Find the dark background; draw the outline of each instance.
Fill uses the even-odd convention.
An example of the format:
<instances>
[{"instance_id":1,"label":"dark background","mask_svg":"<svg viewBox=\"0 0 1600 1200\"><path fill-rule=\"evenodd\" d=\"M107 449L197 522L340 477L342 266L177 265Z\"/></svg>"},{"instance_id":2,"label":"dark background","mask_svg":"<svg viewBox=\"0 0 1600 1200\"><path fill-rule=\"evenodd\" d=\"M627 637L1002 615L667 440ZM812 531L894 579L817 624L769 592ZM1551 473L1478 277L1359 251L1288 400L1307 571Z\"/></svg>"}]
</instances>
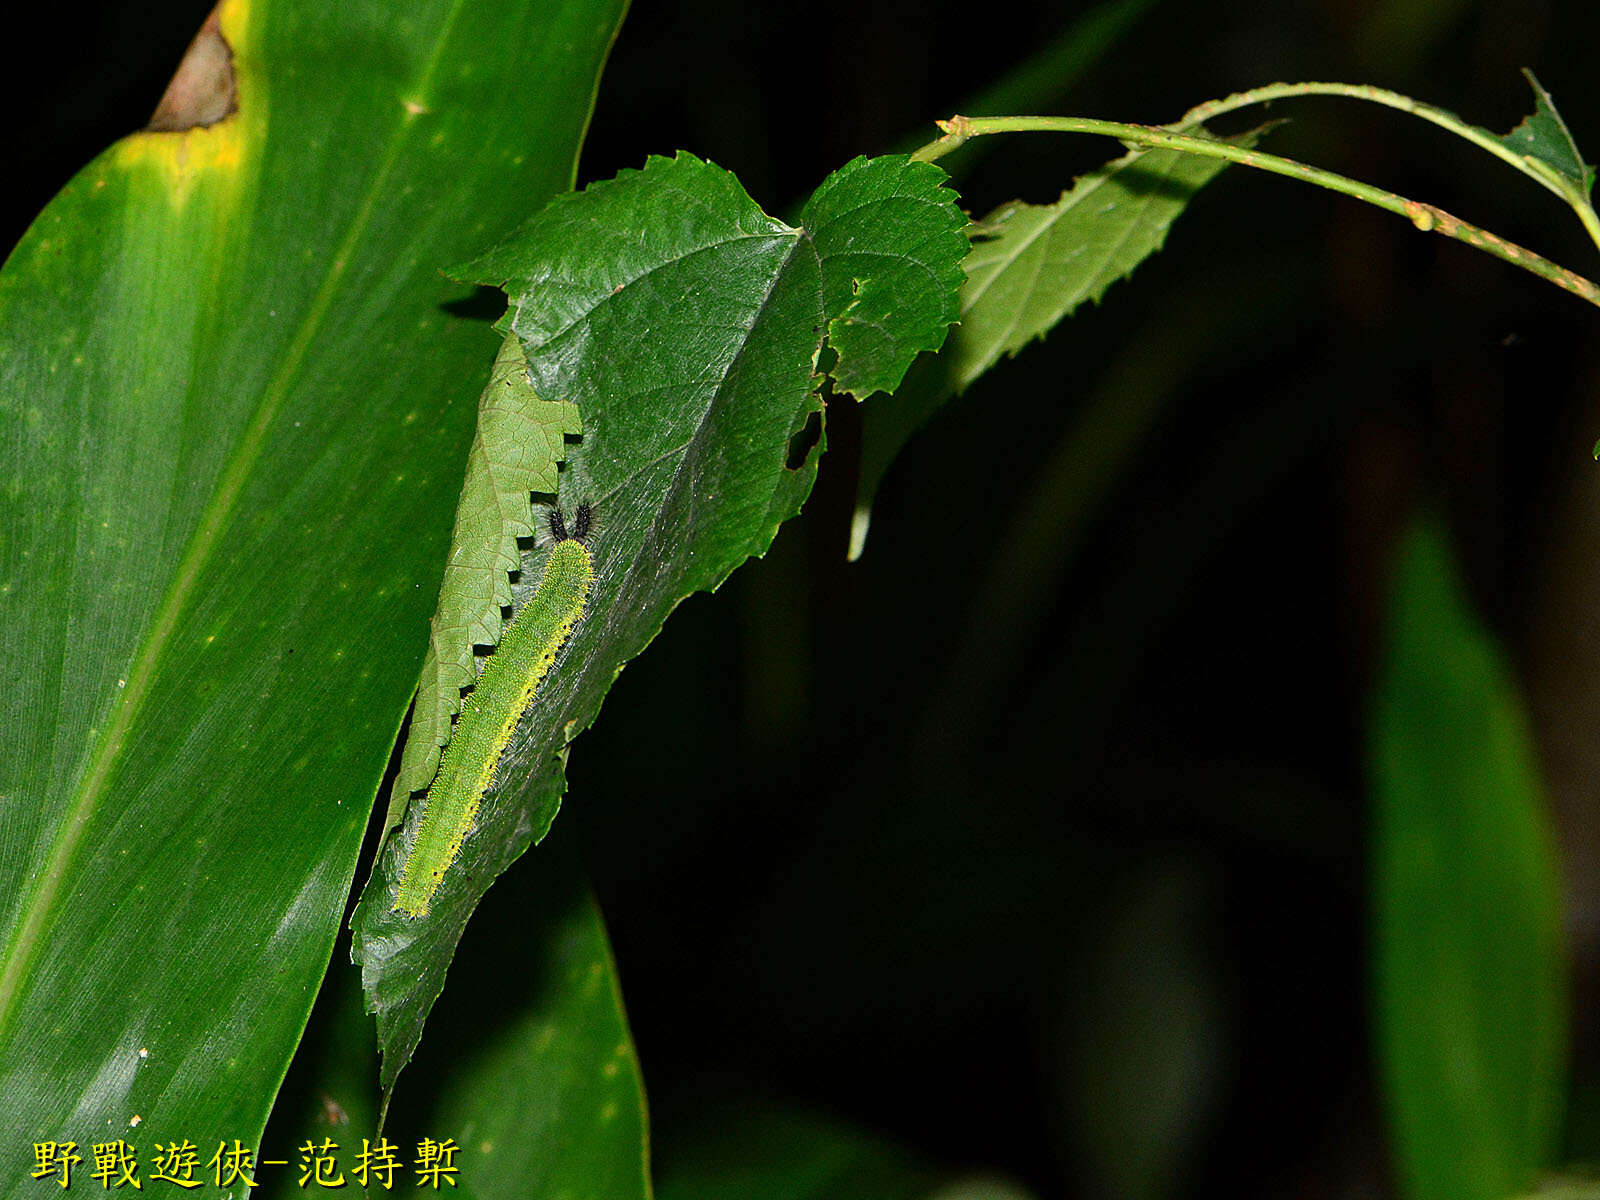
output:
<instances>
[{"instance_id":1,"label":"dark background","mask_svg":"<svg viewBox=\"0 0 1600 1200\"><path fill-rule=\"evenodd\" d=\"M998 366L909 446L884 482L864 560L844 562L863 416L852 402L832 404L822 476L806 514L716 595L692 598L610 694L602 721L573 749L567 810L606 912L648 1084L660 1166L707 1134L707 1114L726 1103L798 1105L886 1136L936 1164L1007 1172L1047 1196L1340 1196L1390 1191L1366 1016L1364 700L1376 659L1390 549L1415 503L1437 501L1448 515L1479 607L1505 641L1531 701L1565 859L1575 976L1574 1086L1565 1157L1600 1155L1595 988L1600 909L1593 780L1600 765L1600 470L1588 456L1600 428L1600 321L1578 301L1531 276L1346 198L1237 168L1201 193L1160 254L1018 359ZM785 213L848 157L897 148L1070 24L1081 7L866 1L777 6L638 0L611 58L581 169L586 181L682 147L732 168L769 212ZM1589 156L1600 156L1599 10L1585 3L1167 1L1150 11L1051 111L1160 123L1199 101L1278 79L1336 79L1392 86L1503 132L1532 107L1519 67L1533 66ZM145 120L208 5L148 2L6 18L7 185L0 200L7 246L78 165ZM1592 276L1597 252L1557 199L1439 130L1372 106L1318 98L1280 104L1268 147L1431 201ZM1014 196L1042 202L1119 148L1098 139L1031 136L1000 144L960 180L975 213ZM1122 395L1149 429L1073 500L1077 421ZM1026 580L1015 573L1017 547L1044 546Z\"/></svg>"}]
</instances>

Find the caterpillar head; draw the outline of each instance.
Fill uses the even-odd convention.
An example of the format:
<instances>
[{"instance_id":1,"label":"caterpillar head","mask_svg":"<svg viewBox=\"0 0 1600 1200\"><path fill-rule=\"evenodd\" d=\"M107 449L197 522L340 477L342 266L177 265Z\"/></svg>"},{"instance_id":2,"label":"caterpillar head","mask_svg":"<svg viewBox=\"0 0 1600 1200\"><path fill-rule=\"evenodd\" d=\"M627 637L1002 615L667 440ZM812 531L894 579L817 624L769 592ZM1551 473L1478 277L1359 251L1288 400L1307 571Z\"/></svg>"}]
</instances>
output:
<instances>
[{"instance_id":1,"label":"caterpillar head","mask_svg":"<svg viewBox=\"0 0 1600 1200\"><path fill-rule=\"evenodd\" d=\"M586 544L594 524L593 507L587 503L583 503L575 510L570 533L565 519L559 508L553 508L549 517L549 526L553 537L558 542L570 539Z\"/></svg>"}]
</instances>

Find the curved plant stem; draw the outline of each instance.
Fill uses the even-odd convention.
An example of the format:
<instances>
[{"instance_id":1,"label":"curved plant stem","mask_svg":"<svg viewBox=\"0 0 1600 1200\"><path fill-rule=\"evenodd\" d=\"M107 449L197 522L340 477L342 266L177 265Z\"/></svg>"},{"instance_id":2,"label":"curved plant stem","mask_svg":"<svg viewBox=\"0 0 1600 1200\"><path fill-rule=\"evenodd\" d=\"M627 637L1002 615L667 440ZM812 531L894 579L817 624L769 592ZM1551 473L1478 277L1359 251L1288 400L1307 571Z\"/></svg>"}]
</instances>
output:
<instances>
[{"instance_id":1,"label":"curved plant stem","mask_svg":"<svg viewBox=\"0 0 1600 1200\"><path fill-rule=\"evenodd\" d=\"M1524 159L1487 131L1463 121L1453 114L1401 94L1373 86L1325 82L1278 83L1239 92L1220 99L1206 102L1191 109L1171 128L1189 129L1220 115L1255 105L1289 97L1316 95L1330 95L1359 99L1403 111L1449 130L1508 163L1553 191L1557 189L1551 181L1532 170Z\"/></svg>"},{"instance_id":2,"label":"curved plant stem","mask_svg":"<svg viewBox=\"0 0 1600 1200\"><path fill-rule=\"evenodd\" d=\"M1184 133L1219 115L1284 98L1319 95L1352 98L1402 111L1445 129L1496 156L1556 195L1572 208L1599 249L1600 245L1600 218L1587 197L1536 160L1516 152L1492 132L1464 121L1454 114L1393 91L1372 86L1327 82L1275 83L1197 105L1169 128Z\"/></svg>"},{"instance_id":3,"label":"curved plant stem","mask_svg":"<svg viewBox=\"0 0 1600 1200\"><path fill-rule=\"evenodd\" d=\"M1079 132L1114 137L1132 146L1169 149L1227 160L1322 186L1406 217L1421 230L1435 232L1473 246L1547 280L1600 308L1600 285L1533 252L1467 222L1435 206L1415 201L1333 172L1203 135L1178 132L1174 129L1085 118L1034 116L971 118L958 115L938 123L946 135L918 150L912 158L932 162L973 137L1012 132Z\"/></svg>"}]
</instances>

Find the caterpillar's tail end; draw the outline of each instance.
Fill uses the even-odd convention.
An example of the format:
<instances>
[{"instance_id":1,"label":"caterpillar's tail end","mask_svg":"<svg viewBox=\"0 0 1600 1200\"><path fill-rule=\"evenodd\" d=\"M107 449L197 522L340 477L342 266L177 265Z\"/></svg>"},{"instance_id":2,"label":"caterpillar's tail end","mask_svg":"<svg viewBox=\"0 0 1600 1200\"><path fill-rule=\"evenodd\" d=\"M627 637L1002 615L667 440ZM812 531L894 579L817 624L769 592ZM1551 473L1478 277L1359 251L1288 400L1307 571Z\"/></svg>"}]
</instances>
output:
<instances>
[{"instance_id":1,"label":"caterpillar's tail end","mask_svg":"<svg viewBox=\"0 0 1600 1200\"><path fill-rule=\"evenodd\" d=\"M402 872L395 901L390 911L404 913L410 920L424 916L429 912L432 895L437 888L439 880L442 876L437 874L423 886L418 887L418 882L412 875L409 861Z\"/></svg>"},{"instance_id":2,"label":"caterpillar's tail end","mask_svg":"<svg viewBox=\"0 0 1600 1200\"><path fill-rule=\"evenodd\" d=\"M408 918L415 919L426 915L429 911L429 904L426 899L416 902L408 902L404 897L396 899L391 911L404 913Z\"/></svg>"}]
</instances>

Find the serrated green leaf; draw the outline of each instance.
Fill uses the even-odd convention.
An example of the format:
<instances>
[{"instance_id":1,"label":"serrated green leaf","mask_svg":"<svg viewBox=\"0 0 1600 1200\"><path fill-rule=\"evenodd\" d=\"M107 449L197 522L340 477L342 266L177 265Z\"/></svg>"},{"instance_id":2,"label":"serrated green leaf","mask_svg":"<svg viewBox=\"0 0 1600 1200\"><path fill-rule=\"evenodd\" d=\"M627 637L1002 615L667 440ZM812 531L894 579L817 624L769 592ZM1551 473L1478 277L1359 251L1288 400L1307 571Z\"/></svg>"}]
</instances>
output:
<instances>
[{"instance_id":1,"label":"serrated green leaf","mask_svg":"<svg viewBox=\"0 0 1600 1200\"><path fill-rule=\"evenodd\" d=\"M581 418L574 404L540 399L527 379L527 363L518 337L506 335L479 401L479 414L447 560L407 738L386 815L385 831L397 825L410 794L427 788L437 770L441 751L451 738L451 720L461 709L462 691L476 680L474 647L498 645L502 626L501 608L511 602L509 573L521 568L517 539L534 535L529 493L555 494L559 462L565 457L565 437L582 434Z\"/></svg>"},{"instance_id":2,"label":"serrated green leaf","mask_svg":"<svg viewBox=\"0 0 1600 1200\"><path fill-rule=\"evenodd\" d=\"M1375 992L1377 1041L1399 1177L1410 1200L1490 1200L1525 1188L1551 1152L1561 1107L1565 1043L1565 966L1558 881L1531 731L1503 655L1469 606L1441 527L1419 520L1403 542L1389 621L1389 650L1376 687L1370 731L1374 794Z\"/></svg>"},{"instance_id":3,"label":"serrated green leaf","mask_svg":"<svg viewBox=\"0 0 1600 1200\"><path fill-rule=\"evenodd\" d=\"M1557 111L1550 96L1530 70L1524 70L1535 97L1535 111L1526 117L1510 133L1496 138L1507 148L1565 181L1586 201L1592 194L1596 168L1585 162L1566 124Z\"/></svg>"},{"instance_id":4,"label":"serrated green leaf","mask_svg":"<svg viewBox=\"0 0 1600 1200\"><path fill-rule=\"evenodd\" d=\"M237 85L237 112L210 126L132 135L90 164L51 202L0 271L0 662L8 679L0 773L0 1141L14 1150L41 1140L232 1141L254 1144L327 966L373 799L413 685L492 336L446 309L463 291L438 273L520 219L523 205L566 188L620 3L422 0L405 5L228 2L214 20ZM19 1169L0 1179L0 1195L38 1194L41 1185Z\"/></svg>"},{"instance_id":5,"label":"serrated green leaf","mask_svg":"<svg viewBox=\"0 0 1600 1200\"><path fill-rule=\"evenodd\" d=\"M968 248L962 232L967 222L942 184L947 177L942 170L928 171L900 156L855 159L828 178L806 204L801 222L821 264L824 310L829 316L827 339L838 358L830 373L837 389L861 398L896 387L918 352L939 347L958 314L956 292L963 280L961 261Z\"/></svg>"},{"instance_id":6,"label":"serrated green leaf","mask_svg":"<svg viewBox=\"0 0 1600 1200\"><path fill-rule=\"evenodd\" d=\"M940 356L949 360L957 392L965 389L1003 354L1014 355L1085 302L1098 302L1110 285L1126 276L1163 245L1168 230L1196 192L1228 166L1226 162L1173 151L1135 151L1078 180L1055 204L1040 206L1016 202L999 208L974 226L974 243L964 265L969 280L961 292L961 332Z\"/></svg>"},{"instance_id":7,"label":"serrated green leaf","mask_svg":"<svg viewBox=\"0 0 1600 1200\"><path fill-rule=\"evenodd\" d=\"M524 721L458 859L421 920L393 913L394 887L412 829L391 838L352 922L370 1003L378 1015L384 1082L389 1087L415 1048L465 922L490 882L547 830L560 802L565 746L592 721L616 673L650 642L674 606L695 591L713 589L747 558L765 552L782 521L797 512L814 479L816 454L790 467L791 441L818 409L815 372L827 329L841 331L841 387L892 387L910 356L939 344L954 295L899 307L883 304L882 280L917 277L919 289L955 288L965 241L953 194L939 192L943 173L900 157L851 164L823 187L805 225L795 229L763 213L728 172L684 153L555 200L503 245L461 271L470 280L504 285L511 297L510 326L522 339L536 391L578 404L586 433L570 450L560 488L563 505L593 504L599 528L591 538L595 577L588 608ZM523 603L540 573L537 560L524 571L515 596Z\"/></svg>"},{"instance_id":8,"label":"serrated green leaf","mask_svg":"<svg viewBox=\"0 0 1600 1200\"><path fill-rule=\"evenodd\" d=\"M864 438L851 557L861 553L872 502L883 475L905 442L951 397L961 392L1005 354L1014 354L1087 301L1098 301L1110 285L1129 274L1164 243L1168 229L1196 192L1225 168L1225 161L1164 150L1134 151L1077 180L1053 205L1036 205L1014 202L997 209L968 230L974 242L963 264L967 279L959 293L960 323L939 355L918 362L892 396L876 401L864 414ZM1254 134L1238 140L1253 145Z\"/></svg>"}]
</instances>

